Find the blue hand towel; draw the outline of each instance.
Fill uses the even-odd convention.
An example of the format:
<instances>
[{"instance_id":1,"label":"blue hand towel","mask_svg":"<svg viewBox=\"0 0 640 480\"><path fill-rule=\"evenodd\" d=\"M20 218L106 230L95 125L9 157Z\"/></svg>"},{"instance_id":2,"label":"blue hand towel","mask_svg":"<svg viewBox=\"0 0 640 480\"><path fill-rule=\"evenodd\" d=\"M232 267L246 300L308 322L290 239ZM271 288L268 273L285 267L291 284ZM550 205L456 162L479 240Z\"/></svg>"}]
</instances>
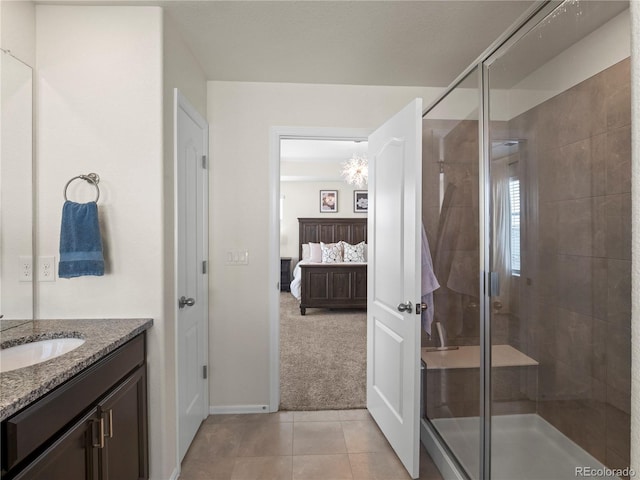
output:
<instances>
[{"instance_id":1,"label":"blue hand towel","mask_svg":"<svg viewBox=\"0 0 640 480\"><path fill-rule=\"evenodd\" d=\"M60 260L58 270L59 278L70 278L89 275L100 276L104 275L104 262L101 237L98 219L97 202L81 204L65 200L62 213L60 241Z\"/></svg>"}]
</instances>

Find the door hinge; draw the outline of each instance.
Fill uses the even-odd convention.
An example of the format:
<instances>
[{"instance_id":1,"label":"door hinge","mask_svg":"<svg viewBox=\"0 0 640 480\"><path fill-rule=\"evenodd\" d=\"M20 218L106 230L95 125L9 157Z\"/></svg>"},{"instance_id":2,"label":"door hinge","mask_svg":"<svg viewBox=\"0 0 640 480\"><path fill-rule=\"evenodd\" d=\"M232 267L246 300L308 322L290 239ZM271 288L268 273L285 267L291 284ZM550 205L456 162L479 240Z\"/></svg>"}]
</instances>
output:
<instances>
[{"instance_id":1,"label":"door hinge","mask_svg":"<svg viewBox=\"0 0 640 480\"><path fill-rule=\"evenodd\" d=\"M203 367L203 379L207 379L207 367L205 364Z\"/></svg>"},{"instance_id":2,"label":"door hinge","mask_svg":"<svg viewBox=\"0 0 640 480\"><path fill-rule=\"evenodd\" d=\"M207 274L208 267L208 263L205 259L205 261L202 261L202 274Z\"/></svg>"},{"instance_id":3,"label":"door hinge","mask_svg":"<svg viewBox=\"0 0 640 480\"><path fill-rule=\"evenodd\" d=\"M207 157L208 156L204 155L202 157L202 167L203 169L207 169Z\"/></svg>"}]
</instances>

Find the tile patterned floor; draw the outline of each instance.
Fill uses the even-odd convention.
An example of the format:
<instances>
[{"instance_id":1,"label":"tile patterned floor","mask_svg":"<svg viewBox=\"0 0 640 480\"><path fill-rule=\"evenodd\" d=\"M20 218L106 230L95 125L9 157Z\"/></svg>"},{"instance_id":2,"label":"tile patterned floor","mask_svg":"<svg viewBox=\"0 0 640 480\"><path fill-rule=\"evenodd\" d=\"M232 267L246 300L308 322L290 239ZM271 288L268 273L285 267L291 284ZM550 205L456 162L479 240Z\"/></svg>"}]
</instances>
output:
<instances>
[{"instance_id":1,"label":"tile patterned floor","mask_svg":"<svg viewBox=\"0 0 640 480\"><path fill-rule=\"evenodd\" d=\"M282 412L270 414L212 415L207 418L200 428L182 464L180 480L406 480L410 478L370 415L366 410ZM421 446L420 471L420 480L443 480L426 451Z\"/></svg>"}]
</instances>

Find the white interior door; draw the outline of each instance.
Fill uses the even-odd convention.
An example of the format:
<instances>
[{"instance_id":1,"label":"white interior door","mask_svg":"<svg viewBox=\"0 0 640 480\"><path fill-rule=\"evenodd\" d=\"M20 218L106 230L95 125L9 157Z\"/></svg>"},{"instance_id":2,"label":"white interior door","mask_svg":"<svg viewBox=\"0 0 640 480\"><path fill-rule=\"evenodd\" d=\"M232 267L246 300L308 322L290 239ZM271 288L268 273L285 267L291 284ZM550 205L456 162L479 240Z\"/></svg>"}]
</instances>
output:
<instances>
[{"instance_id":1,"label":"white interior door","mask_svg":"<svg viewBox=\"0 0 640 480\"><path fill-rule=\"evenodd\" d=\"M412 478L418 478L419 473L420 329L420 315L416 313L416 303L420 304L421 246L421 141L422 99L416 99L369 136L369 198L368 267L369 271L367 317L367 407Z\"/></svg>"},{"instance_id":2,"label":"white interior door","mask_svg":"<svg viewBox=\"0 0 640 480\"><path fill-rule=\"evenodd\" d=\"M206 370L208 362L208 279L206 262L208 255L208 177L206 166L206 157L208 149L208 124L176 88L175 93L175 118L176 202L177 295L176 304L178 309L176 334L177 352L177 385L179 462L183 458L204 418L208 415L208 383Z\"/></svg>"}]
</instances>

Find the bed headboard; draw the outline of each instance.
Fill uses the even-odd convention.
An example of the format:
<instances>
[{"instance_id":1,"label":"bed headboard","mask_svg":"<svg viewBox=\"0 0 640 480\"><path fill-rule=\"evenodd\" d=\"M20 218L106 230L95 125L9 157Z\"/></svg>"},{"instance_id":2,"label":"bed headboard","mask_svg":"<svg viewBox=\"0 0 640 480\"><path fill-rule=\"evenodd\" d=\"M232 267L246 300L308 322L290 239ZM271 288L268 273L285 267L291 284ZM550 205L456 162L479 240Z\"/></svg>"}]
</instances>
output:
<instances>
[{"instance_id":1,"label":"bed headboard","mask_svg":"<svg viewBox=\"0 0 640 480\"><path fill-rule=\"evenodd\" d=\"M317 243L321 242L328 243L336 243L342 240L351 244L356 244L367 240L367 218L298 218L299 224L299 259L302 259L302 245L310 242Z\"/></svg>"}]
</instances>

